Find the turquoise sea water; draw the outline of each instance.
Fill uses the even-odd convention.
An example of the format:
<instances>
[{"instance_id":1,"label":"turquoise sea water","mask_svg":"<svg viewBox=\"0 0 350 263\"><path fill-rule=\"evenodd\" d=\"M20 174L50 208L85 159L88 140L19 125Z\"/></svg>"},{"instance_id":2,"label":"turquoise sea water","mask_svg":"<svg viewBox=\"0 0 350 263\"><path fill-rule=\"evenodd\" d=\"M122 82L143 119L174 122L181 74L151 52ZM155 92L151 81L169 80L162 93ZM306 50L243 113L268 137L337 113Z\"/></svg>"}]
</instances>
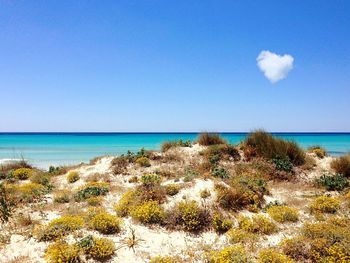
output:
<instances>
[{"instance_id":1,"label":"turquoise sea water","mask_svg":"<svg viewBox=\"0 0 350 263\"><path fill-rule=\"evenodd\" d=\"M143 147L146 149L159 149L162 142L169 140L175 140L179 139L188 140L195 140L198 134L196 133L0 133L0 162L10 159L24 158L34 165L45 168L51 165L57 165L76 164L82 162L87 162L91 159L97 156L108 155L117 155L131 151L137 151ZM276 133L275 135L280 137L298 142L302 147L306 148L313 145L320 145L324 147L333 155L341 155L350 152L350 133ZM225 133L221 135L234 144L238 143L245 138L246 133Z\"/></svg>"}]
</instances>

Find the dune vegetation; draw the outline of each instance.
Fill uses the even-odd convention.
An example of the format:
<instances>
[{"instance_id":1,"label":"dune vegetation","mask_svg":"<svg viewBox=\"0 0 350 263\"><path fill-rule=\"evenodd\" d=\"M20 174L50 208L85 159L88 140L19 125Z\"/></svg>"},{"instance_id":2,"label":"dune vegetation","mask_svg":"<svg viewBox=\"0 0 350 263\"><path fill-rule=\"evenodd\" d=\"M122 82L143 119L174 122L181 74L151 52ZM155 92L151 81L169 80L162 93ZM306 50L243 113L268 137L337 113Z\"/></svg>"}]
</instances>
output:
<instances>
[{"instance_id":1,"label":"dune vegetation","mask_svg":"<svg viewBox=\"0 0 350 263\"><path fill-rule=\"evenodd\" d=\"M145 262L160 263L203 262L207 263L266 262L350 262L350 190L349 186L350 156L332 157L320 146L303 149L294 142L283 140L260 130L251 133L238 145L232 145L218 134L202 133L195 142L181 141L164 142L160 151L141 150L135 153L129 152L120 156L108 156L96 158L88 164L71 167L52 167L47 171L37 169L24 161L0 166L0 262L47 262L51 263L96 262Z\"/></svg>"}]
</instances>

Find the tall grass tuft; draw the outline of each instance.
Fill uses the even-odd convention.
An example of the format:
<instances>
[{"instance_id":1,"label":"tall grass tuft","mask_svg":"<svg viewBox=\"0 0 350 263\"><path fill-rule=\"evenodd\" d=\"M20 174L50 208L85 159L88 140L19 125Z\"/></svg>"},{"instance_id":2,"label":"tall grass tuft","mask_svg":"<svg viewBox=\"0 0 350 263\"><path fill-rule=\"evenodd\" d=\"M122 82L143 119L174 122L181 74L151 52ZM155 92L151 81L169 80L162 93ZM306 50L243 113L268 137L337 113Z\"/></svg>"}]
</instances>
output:
<instances>
[{"instance_id":1,"label":"tall grass tuft","mask_svg":"<svg viewBox=\"0 0 350 263\"><path fill-rule=\"evenodd\" d=\"M214 133L210 133L206 132L205 133L201 133L198 138L198 140L197 140L200 145L206 146L222 144L226 144L228 142L218 134Z\"/></svg>"},{"instance_id":2,"label":"tall grass tuft","mask_svg":"<svg viewBox=\"0 0 350 263\"><path fill-rule=\"evenodd\" d=\"M274 136L262 130L258 130L249 134L244 143L245 147L254 149L254 154L267 159L273 159L277 158L286 159L290 161L294 165L298 166L304 164L305 160L305 154L303 150L294 142L281 139Z\"/></svg>"},{"instance_id":3,"label":"tall grass tuft","mask_svg":"<svg viewBox=\"0 0 350 263\"><path fill-rule=\"evenodd\" d=\"M336 172L337 173L344 175L346 177L350 177L350 154L347 154L347 155L339 157L331 162L331 166Z\"/></svg>"}]
</instances>

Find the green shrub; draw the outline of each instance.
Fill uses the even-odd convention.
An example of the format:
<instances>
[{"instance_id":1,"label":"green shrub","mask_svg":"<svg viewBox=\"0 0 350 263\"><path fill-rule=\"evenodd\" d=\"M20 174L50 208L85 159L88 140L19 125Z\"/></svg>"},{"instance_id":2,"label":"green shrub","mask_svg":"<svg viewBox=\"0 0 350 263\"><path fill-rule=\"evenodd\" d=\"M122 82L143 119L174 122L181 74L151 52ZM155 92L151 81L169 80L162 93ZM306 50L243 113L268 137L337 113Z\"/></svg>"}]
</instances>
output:
<instances>
[{"instance_id":1,"label":"green shrub","mask_svg":"<svg viewBox=\"0 0 350 263\"><path fill-rule=\"evenodd\" d=\"M33 170L30 168L19 168L15 170L12 175L17 179L21 180L25 180L29 178L33 173Z\"/></svg>"},{"instance_id":2,"label":"green shrub","mask_svg":"<svg viewBox=\"0 0 350 263\"><path fill-rule=\"evenodd\" d=\"M72 171L68 173L67 178L68 183L73 183L79 180L80 178L79 173L76 171Z\"/></svg>"},{"instance_id":3,"label":"green shrub","mask_svg":"<svg viewBox=\"0 0 350 263\"><path fill-rule=\"evenodd\" d=\"M45 253L45 259L50 263L75 263L82 262L80 257L81 253L80 248L76 245L70 245L65 242L61 241L59 241L49 245Z\"/></svg>"},{"instance_id":4,"label":"green shrub","mask_svg":"<svg viewBox=\"0 0 350 263\"><path fill-rule=\"evenodd\" d=\"M213 226L215 231L219 233L224 233L231 229L233 225L232 221L227 219L223 217L223 215L219 213L215 213L213 217Z\"/></svg>"},{"instance_id":5,"label":"green shrub","mask_svg":"<svg viewBox=\"0 0 350 263\"><path fill-rule=\"evenodd\" d=\"M313 201L310 206L310 209L312 213L335 213L340 207L340 203L339 199L332 197L324 196L320 196L313 200Z\"/></svg>"},{"instance_id":6,"label":"green shrub","mask_svg":"<svg viewBox=\"0 0 350 263\"><path fill-rule=\"evenodd\" d=\"M136 163L142 167L150 167L151 165L150 161L148 157L144 157L144 156L142 157L138 157L140 158L136 159Z\"/></svg>"},{"instance_id":7,"label":"green shrub","mask_svg":"<svg viewBox=\"0 0 350 263\"><path fill-rule=\"evenodd\" d=\"M323 147L319 146L312 146L308 148L308 152L313 153L319 158L325 158L323 157L327 156L327 152Z\"/></svg>"},{"instance_id":8,"label":"green shrub","mask_svg":"<svg viewBox=\"0 0 350 263\"><path fill-rule=\"evenodd\" d=\"M332 175L324 174L317 180L317 183L325 187L327 191L332 191L336 190L340 191L347 187L349 184L348 180L341 174L336 174Z\"/></svg>"},{"instance_id":9,"label":"green shrub","mask_svg":"<svg viewBox=\"0 0 350 263\"><path fill-rule=\"evenodd\" d=\"M247 253L242 245L236 245L234 246L227 247L219 251L214 251L210 253L210 256L209 263L247 263L251 262L251 261L247 255Z\"/></svg>"},{"instance_id":10,"label":"green shrub","mask_svg":"<svg viewBox=\"0 0 350 263\"><path fill-rule=\"evenodd\" d=\"M92 216L88 223L91 228L98 231L99 232L105 234L112 234L116 233L120 231L120 228L121 220L117 217L113 215L109 214L105 212L102 212Z\"/></svg>"},{"instance_id":11,"label":"green shrub","mask_svg":"<svg viewBox=\"0 0 350 263\"><path fill-rule=\"evenodd\" d=\"M157 174L146 174L141 177L141 182L143 186L149 187L160 184L161 181L161 177Z\"/></svg>"},{"instance_id":12,"label":"green shrub","mask_svg":"<svg viewBox=\"0 0 350 263\"><path fill-rule=\"evenodd\" d=\"M97 238L90 235L85 237L78 242L78 246L81 247L88 258L92 258L96 260L103 261L109 259L115 253L116 249L115 245L113 241L106 238Z\"/></svg>"},{"instance_id":13,"label":"green shrub","mask_svg":"<svg viewBox=\"0 0 350 263\"><path fill-rule=\"evenodd\" d=\"M61 238L61 237L71 233L73 231L82 228L83 224L84 224L83 219L82 219L78 216L72 216L66 215L68 216L63 216L59 218L55 219L51 221L46 225L35 229L35 235L39 241L49 241L57 238Z\"/></svg>"},{"instance_id":14,"label":"green shrub","mask_svg":"<svg viewBox=\"0 0 350 263\"><path fill-rule=\"evenodd\" d=\"M211 176L217 177L223 179L228 179L230 176L229 172L222 167L215 167L214 169L213 167L211 174L213 175Z\"/></svg>"},{"instance_id":15,"label":"green shrub","mask_svg":"<svg viewBox=\"0 0 350 263\"><path fill-rule=\"evenodd\" d=\"M343 156L342 156L332 161L331 164L332 169L334 169L336 173L342 174L346 177L350 177L350 154L347 155Z\"/></svg>"},{"instance_id":16,"label":"green shrub","mask_svg":"<svg viewBox=\"0 0 350 263\"><path fill-rule=\"evenodd\" d=\"M272 161L274 164L277 170L282 171L288 172L292 172L293 170L293 164L288 160L290 159L278 158L279 157L272 159Z\"/></svg>"},{"instance_id":17,"label":"green shrub","mask_svg":"<svg viewBox=\"0 0 350 263\"><path fill-rule=\"evenodd\" d=\"M81 187L75 195L75 197L74 195L76 201L80 201L84 200L93 196L97 196L104 195L109 191L109 185L108 183L98 182L91 182L93 183L89 183Z\"/></svg>"},{"instance_id":18,"label":"green shrub","mask_svg":"<svg viewBox=\"0 0 350 263\"><path fill-rule=\"evenodd\" d=\"M244 147L252 148L257 155L263 157L267 159L282 158L290 161L294 165L298 166L304 164L305 160L305 154L303 150L294 142L284 140L275 137L270 134L263 131L257 131L249 134L244 143Z\"/></svg>"},{"instance_id":19,"label":"green shrub","mask_svg":"<svg viewBox=\"0 0 350 263\"><path fill-rule=\"evenodd\" d=\"M165 186L166 188L166 193L171 196L173 196L179 193L180 189L180 186L176 184L169 184Z\"/></svg>"},{"instance_id":20,"label":"green shrub","mask_svg":"<svg viewBox=\"0 0 350 263\"><path fill-rule=\"evenodd\" d=\"M299 218L298 211L296 208L292 208L287 206L271 206L271 207L267 209L267 213L276 221L281 223L288 222L294 222L298 221Z\"/></svg>"},{"instance_id":21,"label":"green shrub","mask_svg":"<svg viewBox=\"0 0 350 263\"><path fill-rule=\"evenodd\" d=\"M31 183L40 184L44 186L49 190L51 190L53 187L50 183L51 176L47 173L39 172L34 172L30 178Z\"/></svg>"},{"instance_id":22,"label":"green shrub","mask_svg":"<svg viewBox=\"0 0 350 263\"><path fill-rule=\"evenodd\" d=\"M184 141L180 139L181 140L175 141L167 141L163 143L162 143L161 147L161 151L164 152L165 152L172 148L179 147L191 147L192 145L190 140Z\"/></svg>"},{"instance_id":23,"label":"green shrub","mask_svg":"<svg viewBox=\"0 0 350 263\"><path fill-rule=\"evenodd\" d=\"M194 179L199 176L199 173L195 170L189 167L186 167L184 171L184 177L183 181L185 182L189 182L193 180Z\"/></svg>"},{"instance_id":24,"label":"green shrub","mask_svg":"<svg viewBox=\"0 0 350 263\"><path fill-rule=\"evenodd\" d=\"M200 145L207 146L221 144L225 144L227 143L225 139L223 139L219 134L211 133L206 133L208 132L200 134L197 141Z\"/></svg>"},{"instance_id":25,"label":"green shrub","mask_svg":"<svg viewBox=\"0 0 350 263\"><path fill-rule=\"evenodd\" d=\"M130 211L131 216L142 223L146 224L150 224L161 223L163 220L165 215L163 210L156 201L150 201L146 202L141 205L136 206Z\"/></svg>"}]
</instances>

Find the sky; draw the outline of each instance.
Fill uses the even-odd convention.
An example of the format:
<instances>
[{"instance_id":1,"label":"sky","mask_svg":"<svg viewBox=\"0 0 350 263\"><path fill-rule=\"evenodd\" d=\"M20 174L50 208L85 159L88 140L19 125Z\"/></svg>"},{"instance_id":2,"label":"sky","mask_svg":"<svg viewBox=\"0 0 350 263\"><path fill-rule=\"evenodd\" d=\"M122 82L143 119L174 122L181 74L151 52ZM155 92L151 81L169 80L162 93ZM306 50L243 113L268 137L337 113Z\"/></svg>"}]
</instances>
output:
<instances>
[{"instance_id":1,"label":"sky","mask_svg":"<svg viewBox=\"0 0 350 263\"><path fill-rule=\"evenodd\" d=\"M0 132L51 131L94 132L189 131L241 132L262 128L269 131L310 131L350 131L350 1L345 0L271 1L210 1L203 0L149 1L88 1L0 0Z\"/></svg>"}]
</instances>

